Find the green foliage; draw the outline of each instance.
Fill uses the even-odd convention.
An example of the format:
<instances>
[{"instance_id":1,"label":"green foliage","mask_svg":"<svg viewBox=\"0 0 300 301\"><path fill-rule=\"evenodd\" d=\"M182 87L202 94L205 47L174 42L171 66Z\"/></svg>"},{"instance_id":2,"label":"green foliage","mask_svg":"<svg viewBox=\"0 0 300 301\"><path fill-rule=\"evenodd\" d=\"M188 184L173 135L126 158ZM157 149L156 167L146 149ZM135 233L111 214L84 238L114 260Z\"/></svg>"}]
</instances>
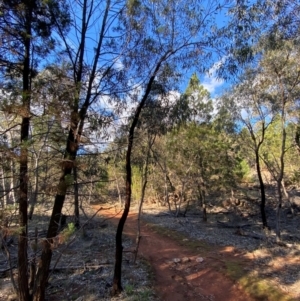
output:
<instances>
[{"instance_id":1,"label":"green foliage","mask_svg":"<svg viewBox=\"0 0 300 301\"><path fill-rule=\"evenodd\" d=\"M239 180L243 180L247 178L249 176L251 169L247 161L244 159L237 158L236 161L237 163L235 167L234 173L237 177Z\"/></svg>"},{"instance_id":2,"label":"green foliage","mask_svg":"<svg viewBox=\"0 0 300 301\"><path fill-rule=\"evenodd\" d=\"M297 185L297 187L300 183L300 172L299 170L295 170L293 171L292 171L290 175L289 180L291 183L292 184Z\"/></svg>"},{"instance_id":3,"label":"green foliage","mask_svg":"<svg viewBox=\"0 0 300 301\"><path fill-rule=\"evenodd\" d=\"M72 175L66 175L64 179L65 180L65 184L66 186L70 186L74 184L74 176Z\"/></svg>"},{"instance_id":4,"label":"green foliage","mask_svg":"<svg viewBox=\"0 0 300 301\"><path fill-rule=\"evenodd\" d=\"M135 293L135 291L134 286L130 284L126 284L124 288L126 295L131 296Z\"/></svg>"},{"instance_id":5,"label":"green foliage","mask_svg":"<svg viewBox=\"0 0 300 301\"><path fill-rule=\"evenodd\" d=\"M168 150L168 166L176 178L181 181L189 182L192 186L197 187L197 182L204 182L206 187L211 187L211 189L218 189L221 187L230 187L243 176L246 171L241 168L246 164L241 164L241 160L238 156L232 139L224 133L216 131L212 125L191 123L182 128L169 134L166 146Z\"/></svg>"},{"instance_id":6,"label":"green foliage","mask_svg":"<svg viewBox=\"0 0 300 301\"><path fill-rule=\"evenodd\" d=\"M67 228L64 229L61 234L62 234L63 240L63 241L67 241L75 232L76 231L76 227L74 223L72 222L73 223L68 223Z\"/></svg>"},{"instance_id":7,"label":"green foliage","mask_svg":"<svg viewBox=\"0 0 300 301\"><path fill-rule=\"evenodd\" d=\"M135 200L139 200L141 193L141 187L142 175L141 170L139 166L132 166L132 198Z\"/></svg>"},{"instance_id":8,"label":"green foliage","mask_svg":"<svg viewBox=\"0 0 300 301\"><path fill-rule=\"evenodd\" d=\"M174 119L177 124L182 125L186 124L191 121L198 122L209 122L213 111L212 101L210 98L210 94L201 84L195 72L191 77L187 88L176 103L172 111L171 115L171 119Z\"/></svg>"}]
</instances>

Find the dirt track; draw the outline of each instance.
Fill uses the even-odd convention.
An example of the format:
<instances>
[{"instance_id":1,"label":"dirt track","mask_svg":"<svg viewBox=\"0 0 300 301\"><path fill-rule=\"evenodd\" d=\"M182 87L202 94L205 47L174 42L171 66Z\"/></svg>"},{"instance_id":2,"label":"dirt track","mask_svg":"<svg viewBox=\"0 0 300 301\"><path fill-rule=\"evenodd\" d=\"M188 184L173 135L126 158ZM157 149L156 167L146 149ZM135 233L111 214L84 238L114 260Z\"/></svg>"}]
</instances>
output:
<instances>
[{"instance_id":1,"label":"dirt track","mask_svg":"<svg viewBox=\"0 0 300 301\"><path fill-rule=\"evenodd\" d=\"M186 247L182 246L180 243L159 234L142 222L141 225L141 240L139 252L139 256L144 257L152 267L155 275L155 281L154 285L157 295L164 301L179 301L188 300L192 301L199 300L224 301L247 301L254 300L249 296L222 272L228 260L241 262L245 264L245 267L251 265L251 261L235 251L233 248L219 248L203 256L201 250L201 246L199 246L199 253L194 253ZM137 216L134 214L130 214L125 225L124 234L135 239L137 224ZM115 210L109 211L101 211L101 215L108 217L115 215ZM110 220L117 225L120 216L119 215Z\"/></svg>"}]
</instances>

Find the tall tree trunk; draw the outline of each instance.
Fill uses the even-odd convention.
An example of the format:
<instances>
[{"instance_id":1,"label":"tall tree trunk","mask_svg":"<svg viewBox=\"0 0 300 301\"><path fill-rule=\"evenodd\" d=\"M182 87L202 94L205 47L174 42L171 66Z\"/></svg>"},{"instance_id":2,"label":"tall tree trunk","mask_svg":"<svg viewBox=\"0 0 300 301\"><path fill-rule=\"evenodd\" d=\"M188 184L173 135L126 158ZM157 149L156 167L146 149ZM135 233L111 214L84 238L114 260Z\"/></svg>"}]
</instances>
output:
<instances>
[{"instance_id":1,"label":"tall tree trunk","mask_svg":"<svg viewBox=\"0 0 300 301\"><path fill-rule=\"evenodd\" d=\"M133 145L133 141L135 129L139 119L140 114L150 93L156 75L160 68L162 64L166 59L172 52L167 52L161 59L157 64L155 69L147 84L145 92L134 114L132 123L129 130L127 151L126 154L126 197L124 210L118 224L115 241L116 241L115 261L112 292L112 295L116 295L122 291L121 271L122 269L122 252L123 254L122 237L123 230L129 211L130 207L132 190L131 187L132 182L131 171L131 154Z\"/></svg>"},{"instance_id":2,"label":"tall tree trunk","mask_svg":"<svg viewBox=\"0 0 300 301\"><path fill-rule=\"evenodd\" d=\"M282 132L282 142L281 147L280 164L280 168L279 175L277 179L277 185L278 201L276 213L276 240L279 241L281 240L280 219L281 215L282 201L282 184L285 166L284 161L285 150L286 140L285 119L285 115L284 106L283 104L282 116L281 120Z\"/></svg>"},{"instance_id":3,"label":"tall tree trunk","mask_svg":"<svg viewBox=\"0 0 300 301\"><path fill-rule=\"evenodd\" d=\"M73 111L71 112L70 129L68 134L62 174L59 182L57 195L56 195L47 233L47 239L44 244L38 269L37 274L36 284L34 288L34 301L44 301L45 297L45 291L48 278L50 264L52 257L52 253L51 244L53 243L53 239L57 234L59 226L59 221L66 195L67 188L69 184L68 181L75 163L79 143L83 132L84 124L88 109L91 104L93 96L93 85L96 77L99 59L103 43L111 1L107 0L101 27L99 34L99 40L96 48L92 69L89 76L88 85L84 102L79 111L81 84L84 67L85 44L87 27L88 26L87 13L88 1L84 0L82 4L82 10L80 46L77 64L73 66L76 71L74 75L75 77L75 84L77 89L73 104ZM109 73L109 68L105 71Z\"/></svg>"},{"instance_id":4,"label":"tall tree trunk","mask_svg":"<svg viewBox=\"0 0 300 301\"><path fill-rule=\"evenodd\" d=\"M28 144L29 135L30 115L30 101L31 95L30 87L31 83L30 82L31 36L31 32L33 8L33 4L31 0L27 0L24 7L25 17L24 49L24 55L22 81L23 81L22 94L23 112L21 124L21 143L20 158L19 181L20 188L19 189L19 224L18 249L18 292L20 301L29 301L28 270L28 255L27 251L28 243L27 239L28 231L28 219L27 215L28 205Z\"/></svg>"}]
</instances>

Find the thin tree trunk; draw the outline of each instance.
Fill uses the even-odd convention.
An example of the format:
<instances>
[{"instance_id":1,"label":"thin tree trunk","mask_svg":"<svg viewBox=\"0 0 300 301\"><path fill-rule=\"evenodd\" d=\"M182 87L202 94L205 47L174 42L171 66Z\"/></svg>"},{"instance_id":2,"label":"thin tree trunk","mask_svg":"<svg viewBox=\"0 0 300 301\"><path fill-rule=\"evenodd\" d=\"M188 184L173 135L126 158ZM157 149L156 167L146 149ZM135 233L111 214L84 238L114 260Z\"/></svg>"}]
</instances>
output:
<instances>
[{"instance_id":1,"label":"thin tree trunk","mask_svg":"<svg viewBox=\"0 0 300 301\"><path fill-rule=\"evenodd\" d=\"M123 254L122 237L123 230L129 211L130 207L132 190L131 189L132 180L131 173L131 155L133 144L134 132L139 119L140 114L150 93L155 77L161 66L170 53L171 52L167 52L161 59L157 64L152 76L150 78L143 96L140 103L137 108L133 117L133 120L129 130L127 151L126 156L126 197L124 210L122 215L119 221L116 233L116 244L115 261L112 292L112 295L116 295L122 291L121 271L122 269L122 252Z\"/></svg>"},{"instance_id":2,"label":"thin tree trunk","mask_svg":"<svg viewBox=\"0 0 300 301\"><path fill-rule=\"evenodd\" d=\"M16 204L15 189L14 183L15 175L14 166L14 162L12 158L10 161L11 178L10 179L9 197L9 202L15 205Z\"/></svg>"},{"instance_id":3,"label":"thin tree trunk","mask_svg":"<svg viewBox=\"0 0 300 301\"><path fill-rule=\"evenodd\" d=\"M276 240L278 243L281 239L280 221L281 216L282 198L281 183L278 179L277 184L278 202L276 212Z\"/></svg>"},{"instance_id":4,"label":"thin tree trunk","mask_svg":"<svg viewBox=\"0 0 300 301\"><path fill-rule=\"evenodd\" d=\"M139 246L141 237L140 224L140 220L142 211L142 207L144 202L145 192L148 180L148 171L149 163L150 151L153 144L155 140L155 136L152 141L151 139L152 138L148 136L148 147L146 156L146 160L144 170L142 176L141 191L141 195L138 212L137 227L136 242L135 255L134 259L134 263L136 262Z\"/></svg>"},{"instance_id":5,"label":"thin tree trunk","mask_svg":"<svg viewBox=\"0 0 300 301\"><path fill-rule=\"evenodd\" d=\"M285 185L283 180L281 184L282 186L282 190L285 197L287 198L288 202L290 205L291 212L293 217L294 217L295 213L293 208L292 205L291 198L289 194L286 190Z\"/></svg>"},{"instance_id":6,"label":"thin tree trunk","mask_svg":"<svg viewBox=\"0 0 300 301\"><path fill-rule=\"evenodd\" d=\"M281 191L284 172L284 166L285 168L284 161L285 150L286 136L284 112L284 108L283 110L282 117L282 122L281 120L282 126L282 143L281 147L280 164L280 170L279 175L277 180L277 184L278 202L276 213L276 240L279 241L281 240L280 219L281 217L282 199L282 189Z\"/></svg>"},{"instance_id":7,"label":"thin tree trunk","mask_svg":"<svg viewBox=\"0 0 300 301\"><path fill-rule=\"evenodd\" d=\"M77 169L76 165L73 169L74 181L74 210L75 222L75 226L78 230L80 226L79 206L79 195L78 180L77 173Z\"/></svg>"},{"instance_id":8,"label":"thin tree trunk","mask_svg":"<svg viewBox=\"0 0 300 301\"><path fill-rule=\"evenodd\" d=\"M176 205L176 213L175 215L177 218L180 213L180 210L182 202L182 200L184 197L185 186L185 182L182 182L181 190L179 198L179 202L177 206L177 203L175 203Z\"/></svg>"},{"instance_id":9,"label":"thin tree trunk","mask_svg":"<svg viewBox=\"0 0 300 301\"><path fill-rule=\"evenodd\" d=\"M84 65L85 46L87 25L86 15L87 13L88 2L85 0L82 5L82 24L80 42L80 46L77 64L73 66L76 71L75 78L75 83L79 90L77 92L73 105L73 110L71 114L71 118L70 127L67 139L63 170L58 187L58 192L55 198L53 209L48 228L47 239L44 243L39 267L37 273L37 277L34 289L34 301L45 301L45 291L49 273L49 269L52 257L52 251L51 244L53 243L53 239L57 234L59 226L59 221L66 195L68 183L67 181L71 174L76 159L78 147L83 131L84 124L88 109L91 103L93 86L97 71L99 59L103 43L111 1L107 0L101 27L99 34L99 40L96 49L92 68L88 82L88 86L84 102L79 111L79 105L80 85L82 80Z\"/></svg>"},{"instance_id":10,"label":"thin tree trunk","mask_svg":"<svg viewBox=\"0 0 300 301\"><path fill-rule=\"evenodd\" d=\"M261 171L260 161L259 154L259 148L256 148L255 150L256 164L256 168L259 181L260 185L261 198L260 207L262 222L263 224L263 228L268 228L266 215L265 210L266 197L265 194L265 187L262 176Z\"/></svg>"},{"instance_id":11,"label":"thin tree trunk","mask_svg":"<svg viewBox=\"0 0 300 301\"><path fill-rule=\"evenodd\" d=\"M34 301L44 301L45 297L45 292L48 279L49 270L52 257L52 249L53 239L57 234L59 227L59 222L61 215L62 210L65 199L68 186L67 179L71 174L73 166L76 156L76 144L74 141L73 129L69 130L69 135L67 145L67 150L64 157L70 160L65 160L65 164L63 172L58 187L58 192L55 198L53 209L48 228L47 236L47 240L44 241L43 246L41 257L37 273L34 290Z\"/></svg>"},{"instance_id":12,"label":"thin tree trunk","mask_svg":"<svg viewBox=\"0 0 300 301\"><path fill-rule=\"evenodd\" d=\"M114 162L114 168L113 173L114 171L114 176L116 184L116 186L118 194L119 204L121 208L122 206L122 202L123 204L122 197L122 196L120 188L119 183L116 172L116 166Z\"/></svg>"},{"instance_id":13,"label":"thin tree trunk","mask_svg":"<svg viewBox=\"0 0 300 301\"><path fill-rule=\"evenodd\" d=\"M140 224L140 220L141 216L143 203L145 194L145 191L147 183L147 174L145 173L149 172L146 170L144 174L144 176L142 180L141 196L139 204L138 213L137 224L136 243L134 259L134 264L136 261L138 252L141 236Z\"/></svg>"},{"instance_id":14,"label":"thin tree trunk","mask_svg":"<svg viewBox=\"0 0 300 301\"><path fill-rule=\"evenodd\" d=\"M169 212L171 212L171 207L169 199L168 184L167 180L168 178L167 171L165 168L165 199L168 205Z\"/></svg>"},{"instance_id":15,"label":"thin tree trunk","mask_svg":"<svg viewBox=\"0 0 300 301\"><path fill-rule=\"evenodd\" d=\"M37 151L34 152L35 158L35 163L34 182L34 187L35 187L32 201L31 203L29 212L28 217L31 221L34 211L35 207L37 202L39 190L39 161L45 145L48 140L48 136L50 131L49 125L49 122L48 125L48 131L47 131L45 139L43 143L40 147L40 149L37 153ZM47 177L47 162L46 164L46 179ZM54 123L54 121L52 121L52 125L50 125L50 128Z\"/></svg>"},{"instance_id":16,"label":"thin tree trunk","mask_svg":"<svg viewBox=\"0 0 300 301\"><path fill-rule=\"evenodd\" d=\"M7 206L8 202L8 195L6 187L6 179L5 181L6 176L4 172L4 167L3 169L4 161L2 156L1 169L0 167L1 172L2 182L2 196L0 196L2 208L5 208Z\"/></svg>"},{"instance_id":17,"label":"thin tree trunk","mask_svg":"<svg viewBox=\"0 0 300 301\"><path fill-rule=\"evenodd\" d=\"M34 209L37 202L38 192L38 179L39 175L38 170L38 158L35 158L35 171L34 184L35 188L33 196L33 200L32 200L28 216L28 217L31 221L33 215Z\"/></svg>"},{"instance_id":18,"label":"thin tree trunk","mask_svg":"<svg viewBox=\"0 0 300 301\"><path fill-rule=\"evenodd\" d=\"M34 253L33 257L31 261L30 268L30 272L29 287L31 291L33 290L34 286L35 279L36 273L36 261L38 246L38 230L36 226L35 231L35 238L33 246Z\"/></svg>"}]
</instances>

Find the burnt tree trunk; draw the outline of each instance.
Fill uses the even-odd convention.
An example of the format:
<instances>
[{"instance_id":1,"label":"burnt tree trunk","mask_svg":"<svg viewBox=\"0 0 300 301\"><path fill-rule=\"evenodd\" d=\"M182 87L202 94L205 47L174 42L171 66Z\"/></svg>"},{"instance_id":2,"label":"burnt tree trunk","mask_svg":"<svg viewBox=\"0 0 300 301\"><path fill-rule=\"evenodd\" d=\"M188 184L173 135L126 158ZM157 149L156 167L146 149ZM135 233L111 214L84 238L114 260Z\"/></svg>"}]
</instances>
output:
<instances>
[{"instance_id":1,"label":"burnt tree trunk","mask_svg":"<svg viewBox=\"0 0 300 301\"><path fill-rule=\"evenodd\" d=\"M31 39L33 7L33 4L31 0L25 2L25 17L24 50L24 56L22 76L23 83L22 92L23 112L21 126L21 136L20 165L19 180L20 186L19 193L20 191L19 200L19 222L18 251L18 293L20 301L29 301L29 292L28 279L29 275L28 270L28 255L27 251L28 243L27 238L28 232L28 218L27 214L28 206L28 146L30 119L30 85L31 87L30 78L30 59Z\"/></svg>"},{"instance_id":2,"label":"burnt tree trunk","mask_svg":"<svg viewBox=\"0 0 300 301\"><path fill-rule=\"evenodd\" d=\"M122 253L123 255L122 236L123 230L129 211L130 207L132 190L131 189L132 180L131 175L131 154L133 145L133 141L135 129L139 119L139 117L149 95L151 91L152 85L159 70L162 64L172 52L168 51L161 59L157 64L155 69L147 84L145 92L134 114L132 123L129 130L127 151L126 154L126 192L125 205L123 213L119 221L116 234L115 240L116 244L114 273L113 280L112 295L117 295L123 290L122 285L121 277L122 267Z\"/></svg>"},{"instance_id":3,"label":"burnt tree trunk","mask_svg":"<svg viewBox=\"0 0 300 301\"><path fill-rule=\"evenodd\" d=\"M80 87L79 83L81 83L84 70L84 62L87 22L88 1L84 0L82 10L82 28L80 40L80 50L78 56L78 64L73 66L76 70L75 79L75 83L79 90L78 90L74 99L71 115L70 129L68 134L61 176L59 181L58 190L56 195L47 233L47 239L45 240L38 268L37 275L36 284L34 288L34 301L45 301L45 291L49 273L49 269L52 257L52 248L53 239L57 234L59 226L59 221L65 199L68 186L68 178L71 174L75 163L78 148L82 134L87 111L93 100L93 85L96 77L98 64L107 23L108 14L110 7L110 0L106 0L106 6L103 17L101 29L99 33L99 40L95 52L93 65L88 82L88 86L84 102L79 110L80 100ZM107 74L109 71L109 67L106 72ZM103 77L107 76L104 72Z\"/></svg>"},{"instance_id":4,"label":"burnt tree trunk","mask_svg":"<svg viewBox=\"0 0 300 301\"><path fill-rule=\"evenodd\" d=\"M67 184L66 180L68 175L71 175L72 169L72 164L68 159L68 162L64 168L59 184L58 188L58 192L55 198L53 209L48 228L47 239L43 243L43 247L41 257L39 262L35 284L34 289L34 301L41 301L45 300L45 292L47 284L49 272L50 265L52 257L52 251L53 239L57 234L59 227L59 223L63 206L65 199L67 188ZM73 139L68 139L67 154L72 154L74 163L76 155L76 150L71 151L70 146L75 146L75 144L70 142L74 139L73 131L70 129L69 138L73 136Z\"/></svg>"}]
</instances>

